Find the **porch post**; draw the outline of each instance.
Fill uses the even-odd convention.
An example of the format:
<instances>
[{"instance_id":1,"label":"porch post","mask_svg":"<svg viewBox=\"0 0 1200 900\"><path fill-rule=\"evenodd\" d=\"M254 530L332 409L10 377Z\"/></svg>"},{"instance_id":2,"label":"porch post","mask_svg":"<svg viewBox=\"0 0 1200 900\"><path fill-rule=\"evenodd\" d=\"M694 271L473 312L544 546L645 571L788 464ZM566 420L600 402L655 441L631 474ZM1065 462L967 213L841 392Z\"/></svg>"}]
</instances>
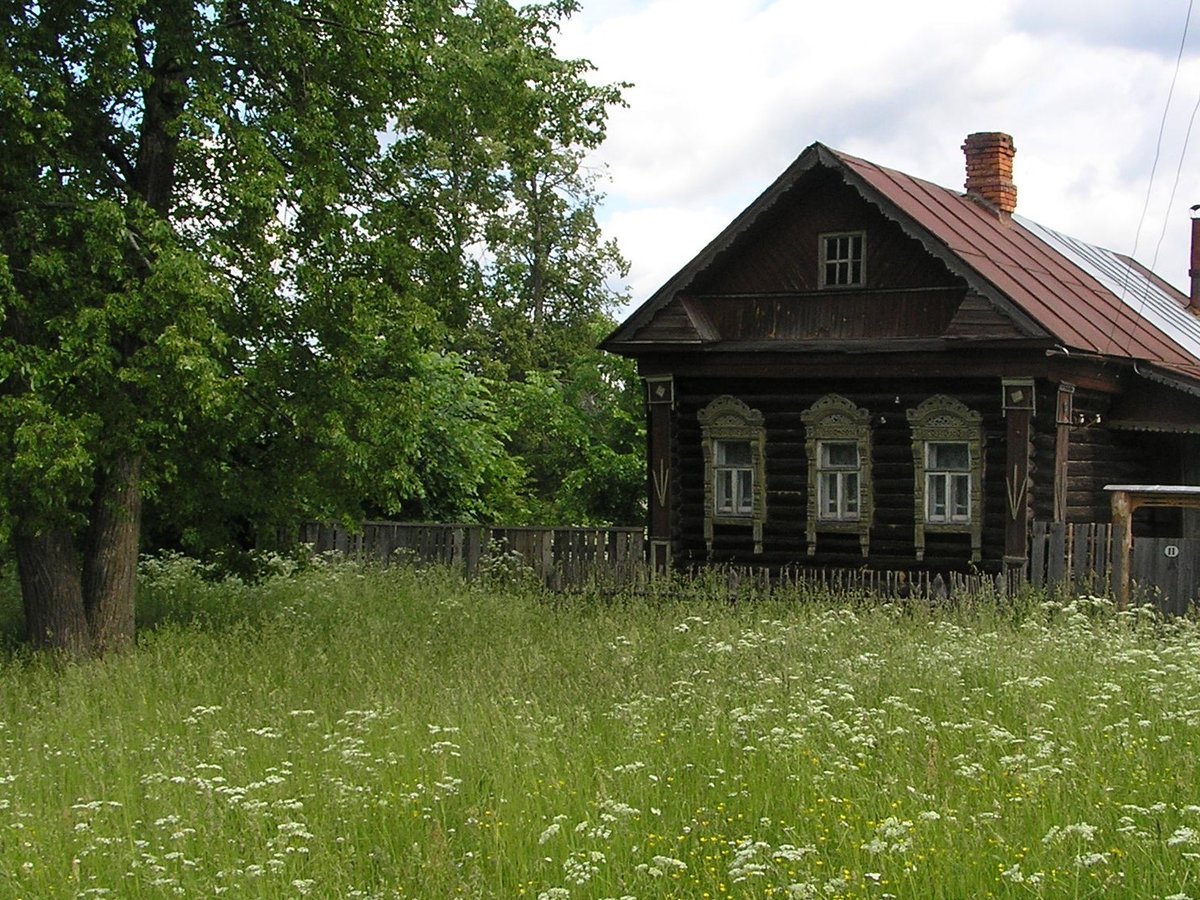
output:
<instances>
[{"instance_id":1,"label":"porch post","mask_svg":"<svg viewBox=\"0 0 1200 900\"><path fill-rule=\"evenodd\" d=\"M649 523L648 535L651 570L655 573L667 573L671 564L671 514L673 489L671 416L674 403L673 375L646 377L648 453L647 451Z\"/></svg>"},{"instance_id":2,"label":"porch post","mask_svg":"<svg viewBox=\"0 0 1200 900\"><path fill-rule=\"evenodd\" d=\"M1006 517L1004 563L1006 574L1017 570L1024 571L1027 562L1029 542L1031 425L1035 409L1035 391L1033 379L1003 379L1003 408L1006 421L1006 458L1005 469Z\"/></svg>"},{"instance_id":3,"label":"porch post","mask_svg":"<svg viewBox=\"0 0 1200 900\"><path fill-rule=\"evenodd\" d=\"M1127 609L1130 594L1132 543L1132 519L1134 504L1128 491L1118 488L1108 487L1111 492L1111 516L1114 534L1118 539L1118 546L1113 547L1113 577L1118 609Z\"/></svg>"}]
</instances>

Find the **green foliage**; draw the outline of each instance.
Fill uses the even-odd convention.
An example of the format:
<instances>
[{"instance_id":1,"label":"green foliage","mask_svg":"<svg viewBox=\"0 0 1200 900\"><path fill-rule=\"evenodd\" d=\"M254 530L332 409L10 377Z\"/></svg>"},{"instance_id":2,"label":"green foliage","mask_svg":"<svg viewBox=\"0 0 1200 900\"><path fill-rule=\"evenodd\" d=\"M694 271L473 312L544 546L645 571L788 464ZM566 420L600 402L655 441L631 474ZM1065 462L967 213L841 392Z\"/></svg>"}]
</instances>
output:
<instances>
[{"instance_id":1,"label":"green foliage","mask_svg":"<svg viewBox=\"0 0 1200 900\"><path fill-rule=\"evenodd\" d=\"M523 380L510 382L503 394L511 452L523 463L533 499L529 519L560 524L636 524L644 519L645 487L644 439L640 384L630 363L592 349L578 354L565 371L530 371Z\"/></svg>"},{"instance_id":2,"label":"green foliage","mask_svg":"<svg viewBox=\"0 0 1200 900\"><path fill-rule=\"evenodd\" d=\"M558 20L576 9L571 1L515 8L500 0L469 3L324 0L313 5L126 1L101 6L50 0L5 8L0 43L0 451L10 462L0 473L1 527L23 535L68 528L85 547L108 471L121 460L137 460L152 542L204 550L256 540L301 518L358 518L366 514L471 520L561 514L582 520L628 517L634 510L623 481L608 493L583 475L585 465L622 479L637 436L626 416L629 374L588 387L579 383L616 296L607 285L625 264L595 226L596 190L582 160L603 138L606 109L620 100L619 87L589 83L587 62L558 59L553 42ZM550 371L561 372L552 433L533 420L534 400L510 389L511 379L547 386ZM580 452L531 455L561 436Z\"/></svg>"}]
</instances>

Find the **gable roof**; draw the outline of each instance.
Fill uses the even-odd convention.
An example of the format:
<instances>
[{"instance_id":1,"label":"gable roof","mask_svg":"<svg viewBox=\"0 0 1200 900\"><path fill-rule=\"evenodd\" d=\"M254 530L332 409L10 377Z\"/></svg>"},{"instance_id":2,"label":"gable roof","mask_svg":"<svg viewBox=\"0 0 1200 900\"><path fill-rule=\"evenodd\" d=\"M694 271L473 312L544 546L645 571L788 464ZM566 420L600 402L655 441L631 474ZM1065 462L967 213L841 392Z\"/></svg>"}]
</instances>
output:
<instances>
[{"instance_id":1,"label":"gable roof","mask_svg":"<svg viewBox=\"0 0 1200 900\"><path fill-rule=\"evenodd\" d=\"M1200 380L1200 320L1185 309L1188 298L1127 257L1072 239L1018 216L1003 216L979 199L813 143L773 183L692 260L630 316L602 345L609 349L631 350L639 345L638 334L660 311L679 320L678 343L703 344L702 323L693 323L692 339L685 339L687 317L665 307L815 167L836 169L844 180L997 308L1005 312L1028 337L1040 337L1071 351L1146 362L1173 375Z\"/></svg>"}]
</instances>

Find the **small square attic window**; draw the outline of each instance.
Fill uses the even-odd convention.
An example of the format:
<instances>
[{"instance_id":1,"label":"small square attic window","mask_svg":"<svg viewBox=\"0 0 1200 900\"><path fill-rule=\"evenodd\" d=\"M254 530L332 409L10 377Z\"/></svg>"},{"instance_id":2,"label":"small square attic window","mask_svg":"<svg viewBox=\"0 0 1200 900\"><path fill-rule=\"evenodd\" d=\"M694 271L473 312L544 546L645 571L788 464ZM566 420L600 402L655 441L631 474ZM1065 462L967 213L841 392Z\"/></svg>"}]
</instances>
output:
<instances>
[{"instance_id":1,"label":"small square attic window","mask_svg":"<svg viewBox=\"0 0 1200 900\"><path fill-rule=\"evenodd\" d=\"M820 239L820 282L822 287L862 286L865 282L865 233L861 232L821 234Z\"/></svg>"}]
</instances>

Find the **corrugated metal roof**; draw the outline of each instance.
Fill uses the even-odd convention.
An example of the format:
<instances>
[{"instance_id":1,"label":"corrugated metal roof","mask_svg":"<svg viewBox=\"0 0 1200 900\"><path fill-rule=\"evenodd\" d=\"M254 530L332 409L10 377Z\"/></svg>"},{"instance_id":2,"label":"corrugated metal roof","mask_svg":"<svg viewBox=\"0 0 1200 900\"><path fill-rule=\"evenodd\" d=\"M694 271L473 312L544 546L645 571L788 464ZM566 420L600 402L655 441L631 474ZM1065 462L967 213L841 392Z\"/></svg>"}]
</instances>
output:
<instances>
[{"instance_id":1,"label":"corrugated metal roof","mask_svg":"<svg viewBox=\"0 0 1200 900\"><path fill-rule=\"evenodd\" d=\"M1094 277L1137 315L1146 319L1177 342L1195 358L1200 361L1200 318L1184 308L1182 295L1157 282L1143 269L1128 259L1112 251L1086 243L1035 223L1023 217L1015 216L1022 226L1037 234Z\"/></svg>"},{"instance_id":2,"label":"corrugated metal roof","mask_svg":"<svg viewBox=\"0 0 1200 900\"><path fill-rule=\"evenodd\" d=\"M983 203L960 193L834 150L833 154L884 202L892 204L929 233L1065 347L1086 352L1157 362L1182 373L1200 364L1200 323L1184 309L1184 295L1148 278L1139 268L1121 263L1118 254L1075 240L1019 217L1005 218Z\"/></svg>"}]
</instances>

